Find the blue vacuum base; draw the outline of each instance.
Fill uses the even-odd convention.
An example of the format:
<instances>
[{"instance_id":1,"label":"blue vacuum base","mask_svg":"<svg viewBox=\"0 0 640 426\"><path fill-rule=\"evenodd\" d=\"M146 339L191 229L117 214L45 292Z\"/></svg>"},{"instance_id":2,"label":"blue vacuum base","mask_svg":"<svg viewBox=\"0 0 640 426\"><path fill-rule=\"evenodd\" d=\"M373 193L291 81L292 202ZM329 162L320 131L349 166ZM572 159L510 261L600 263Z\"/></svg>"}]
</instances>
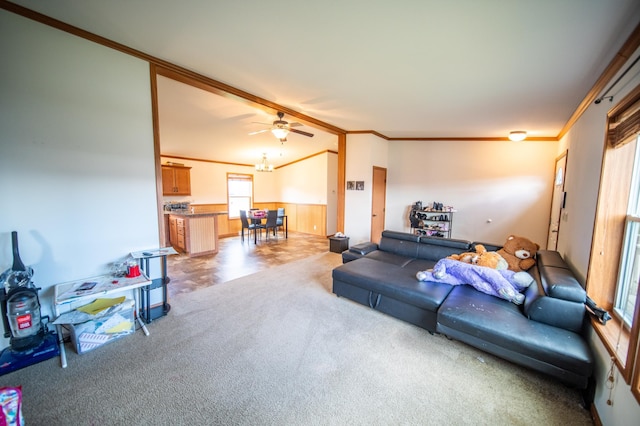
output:
<instances>
[{"instance_id":1,"label":"blue vacuum base","mask_svg":"<svg viewBox=\"0 0 640 426\"><path fill-rule=\"evenodd\" d=\"M28 350L22 351L16 351L9 347L5 348L0 354L0 376L8 373L37 363L60 355L58 343L57 334L50 332L45 335L43 341L37 346Z\"/></svg>"}]
</instances>

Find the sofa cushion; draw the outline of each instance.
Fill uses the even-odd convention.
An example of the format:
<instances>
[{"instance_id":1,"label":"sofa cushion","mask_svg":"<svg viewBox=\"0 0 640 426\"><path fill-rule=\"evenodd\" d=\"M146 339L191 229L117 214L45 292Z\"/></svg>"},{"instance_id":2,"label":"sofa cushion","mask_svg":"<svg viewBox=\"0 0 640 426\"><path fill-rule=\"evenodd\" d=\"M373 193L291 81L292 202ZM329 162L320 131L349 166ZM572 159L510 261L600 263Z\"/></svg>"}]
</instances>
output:
<instances>
[{"instance_id":1,"label":"sofa cushion","mask_svg":"<svg viewBox=\"0 0 640 426\"><path fill-rule=\"evenodd\" d=\"M470 242L463 240L441 238L424 236L421 236L416 257L423 259L436 261L455 253L458 253L470 250Z\"/></svg>"},{"instance_id":2,"label":"sofa cushion","mask_svg":"<svg viewBox=\"0 0 640 426\"><path fill-rule=\"evenodd\" d=\"M375 250L377 251L372 252L365 256L366 258L374 260L388 264L395 265L401 267L405 265L410 262L413 258L397 254L390 252L379 250Z\"/></svg>"},{"instance_id":3,"label":"sofa cushion","mask_svg":"<svg viewBox=\"0 0 640 426\"><path fill-rule=\"evenodd\" d=\"M353 251L348 250L341 253L343 263L346 263L360 258L364 256L363 255L357 252L353 252Z\"/></svg>"},{"instance_id":4,"label":"sofa cushion","mask_svg":"<svg viewBox=\"0 0 640 426\"><path fill-rule=\"evenodd\" d=\"M419 259L413 259L404 265L403 268L411 272L415 275L419 271L425 271L433 268L437 262L437 260L422 259L418 258Z\"/></svg>"},{"instance_id":5,"label":"sofa cushion","mask_svg":"<svg viewBox=\"0 0 640 426\"><path fill-rule=\"evenodd\" d=\"M420 238L421 237L411 233L401 232L396 231L384 230L381 235L383 237L393 238L394 239L415 242L419 242Z\"/></svg>"},{"instance_id":6,"label":"sofa cushion","mask_svg":"<svg viewBox=\"0 0 640 426\"><path fill-rule=\"evenodd\" d=\"M458 249L462 251L466 251L470 249L471 242L466 240L447 238L436 237L430 236L420 236L418 241L422 244L426 244L454 248Z\"/></svg>"},{"instance_id":7,"label":"sofa cushion","mask_svg":"<svg viewBox=\"0 0 640 426\"><path fill-rule=\"evenodd\" d=\"M416 258L418 253L418 245L419 245L417 241L409 241L401 239L392 238L383 235L381 238L378 251L382 251L392 253L410 258Z\"/></svg>"},{"instance_id":8,"label":"sofa cushion","mask_svg":"<svg viewBox=\"0 0 640 426\"><path fill-rule=\"evenodd\" d=\"M451 292L438 311L438 327L448 328L487 342L512 352L521 354L525 357L541 361L586 377L591 376L593 361L591 351L585 341L578 333L527 319L516 305L507 301L481 293L469 286L457 286Z\"/></svg>"},{"instance_id":9,"label":"sofa cushion","mask_svg":"<svg viewBox=\"0 0 640 426\"><path fill-rule=\"evenodd\" d=\"M569 269L568 265L566 263L562 257L559 252L550 250L539 250L536 255L536 259L538 267L543 267L547 266L554 267Z\"/></svg>"},{"instance_id":10,"label":"sofa cushion","mask_svg":"<svg viewBox=\"0 0 640 426\"><path fill-rule=\"evenodd\" d=\"M497 251L504 247L501 245L496 245L498 244L483 242L479 241L475 241L471 243L471 247L475 252L475 247L480 244L484 246L485 247L487 251Z\"/></svg>"},{"instance_id":11,"label":"sofa cushion","mask_svg":"<svg viewBox=\"0 0 640 426\"><path fill-rule=\"evenodd\" d=\"M332 273L333 279L348 283L418 307L432 311L436 311L449 293L452 287L446 284L429 282L421 282L416 279L415 273L408 269L371 259L367 256L342 265L334 269Z\"/></svg>"}]
</instances>

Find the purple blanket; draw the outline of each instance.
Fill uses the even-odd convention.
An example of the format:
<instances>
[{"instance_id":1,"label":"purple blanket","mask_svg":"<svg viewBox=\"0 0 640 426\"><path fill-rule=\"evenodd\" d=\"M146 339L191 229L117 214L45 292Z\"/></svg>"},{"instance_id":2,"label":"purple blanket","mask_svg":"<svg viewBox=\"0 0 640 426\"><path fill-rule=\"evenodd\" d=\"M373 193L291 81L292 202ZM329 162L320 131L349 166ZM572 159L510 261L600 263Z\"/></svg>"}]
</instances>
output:
<instances>
[{"instance_id":1,"label":"purple blanket","mask_svg":"<svg viewBox=\"0 0 640 426\"><path fill-rule=\"evenodd\" d=\"M500 270L466 263L451 259L446 258L438 261L432 270L418 272L416 276L421 281L432 281L444 283L452 285L459 285L463 284L470 285L480 291L493 296L508 300L516 304L521 304L524 300L524 295L519 293L529 286L533 281L532 277L526 272L516 272L504 269Z\"/></svg>"}]
</instances>

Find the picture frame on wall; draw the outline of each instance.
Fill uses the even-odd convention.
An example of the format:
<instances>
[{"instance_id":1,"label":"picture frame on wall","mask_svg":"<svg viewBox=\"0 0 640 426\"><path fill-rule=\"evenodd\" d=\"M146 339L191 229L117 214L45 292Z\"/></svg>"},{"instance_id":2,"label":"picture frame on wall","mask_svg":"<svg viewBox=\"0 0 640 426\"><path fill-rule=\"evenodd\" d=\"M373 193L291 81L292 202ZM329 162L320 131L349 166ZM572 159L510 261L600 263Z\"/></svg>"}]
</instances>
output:
<instances>
[{"instance_id":1,"label":"picture frame on wall","mask_svg":"<svg viewBox=\"0 0 640 426\"><path fill-rule=\"evenodd\" d=\"M354 190L355 188L355 181L347 181L347 185L346 189L349 190Z\"/></svg>"},{"instance_id":2,"label":"picture frame on wall","mask_svg":"<svg viewBox=\"0 0 640 426\"><path fill-rule=\"evenodd\" d=\"M364 181L356 181L355 189L360 191L364 190Z\"/></svg>"}]
</instances>

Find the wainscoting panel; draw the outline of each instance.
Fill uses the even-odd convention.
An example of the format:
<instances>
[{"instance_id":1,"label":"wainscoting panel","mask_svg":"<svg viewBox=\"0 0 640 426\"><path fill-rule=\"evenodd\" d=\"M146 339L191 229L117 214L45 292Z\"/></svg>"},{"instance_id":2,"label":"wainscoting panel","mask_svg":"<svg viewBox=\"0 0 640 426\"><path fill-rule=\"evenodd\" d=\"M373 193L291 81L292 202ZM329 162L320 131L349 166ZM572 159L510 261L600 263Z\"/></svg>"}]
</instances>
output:
<instances>
[{"instance_id":1,"label":"wainscoting panel","mask_svg":"<svg viewBox=\"0 0 640 426\"><path fill-rule=\"evenodd\" d=\"M271 209L284 208L288 221L288 229L291 231L304 233L321 236L326 236L327 206L323 204L303 204L272 202L255 202L254 207L260 209ZM220 237L240 235L241 227L240 219L229 219L228 215L220 215L218 218L218 231ZM228 205L224 204L192 204L194 211L198 213L222 211L226 211Z\"/></svg>"}]
</instances>

